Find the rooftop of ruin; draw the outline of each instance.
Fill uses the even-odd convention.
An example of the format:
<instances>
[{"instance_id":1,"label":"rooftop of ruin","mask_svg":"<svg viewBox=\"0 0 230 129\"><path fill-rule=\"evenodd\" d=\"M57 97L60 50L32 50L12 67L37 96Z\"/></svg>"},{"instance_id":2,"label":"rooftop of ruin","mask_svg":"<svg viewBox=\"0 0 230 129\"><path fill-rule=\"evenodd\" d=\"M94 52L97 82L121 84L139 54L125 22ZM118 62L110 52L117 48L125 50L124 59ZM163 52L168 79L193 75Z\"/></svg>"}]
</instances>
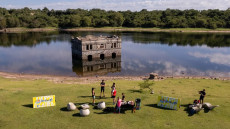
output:
<instances>
[{"instance_id":1,"label":"rooftop of ruin","mask_svg":"<svg viewBox=\"0 0 230 129\"><path fill-rule=\"evenodd\" d=\"M77 37L73 39L77 39L83 41L91 41L104 40L114 39L118 39L119 37L115 35L111 36L101 36L103 35L97 36L92 35L88 35L84 37Z\"/></svg>"}]
</instances>

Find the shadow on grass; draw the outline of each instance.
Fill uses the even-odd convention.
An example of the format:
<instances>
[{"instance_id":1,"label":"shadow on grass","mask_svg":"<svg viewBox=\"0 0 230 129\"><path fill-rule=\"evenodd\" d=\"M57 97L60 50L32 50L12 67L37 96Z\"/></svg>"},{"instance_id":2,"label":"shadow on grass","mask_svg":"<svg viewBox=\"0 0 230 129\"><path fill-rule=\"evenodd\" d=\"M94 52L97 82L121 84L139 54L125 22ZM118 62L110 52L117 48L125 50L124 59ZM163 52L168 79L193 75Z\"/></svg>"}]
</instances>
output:
<instances>
[{"instance_id":1,"label":"shadow on grass","mask_svg":"<svg viewBox=\"0 0 230 129\"><path fill-rule=\"evenodd\" d=\"M135 93L142 93L142 91L138 90L129 90L130 92Z\"/></svg>"},{"instance_id":2,"label":"shadow on grass","mask_svg":"<svg viewBox=\"0 0 230 129\"><path fill-rule=\"evenodd\" d=\"M102 110L103 111L99 113L95 112L97 114L118 114L118 111L117 113L115 107L106 107L106 108ZM130 109L125 108L121 108L120 113L121 114L125 114L127 110L130 110ZM132 111L133 110L131 110L131 111Z\"/></svg>"},{"instance_id":3,"label":"shadow on grass","mask_svg":"<svg viewBox=\"0 0 230 129\"><path fill-rule=\"evenodd\" d=\"M189 106L193 104L184 104L180 106L185 107L184 110L188 115L189 116L191 117L192 116L197 113L191 111L191 109L189 109Z\"/></svg>"},{"instance_id":4,"label":"shadow on grass","mask_svg":"<svg viewBox=\"0 0 230 129\"><path fill-rule=\"evenodd\" d=\"M66 108L68 107L62 107L64 108L60 108L61 111L67 112L70 111Z\"/></svg>"},{"instance_id":5,"label":"shadow on grass","mask_svg":"<svg viewBox=\"0 0 230 129\"><path fill-rule=\"evenodd\" d=\"M104 97L96 96L96 99L110 99L112 97Z\"/></svg>"},{"instance_id":6,"label":"shadow on grass","mask_svg":"<svg viewBox=\"0 0 230 129\"><path fill-rule=\"evenodd\" d=\"M187 107L192 104L183 104L180 106L185 107Z\"/></svg>"},{"instance_id":7,"label":"shadow on grass","mask_svg":"<svg viewBox=\"0 0 230 129\"><path fill-rule=\"evenodd\" d=\"M204 113L208 113L210 110L206 108L204 108Z\"/></svg>"},{"instance_id":8,"label":"shadow on grass","mask_svg":"<svg viewBox=\"0 0 230 129\"><path fill-rule=\"evenodd\" d=\"M106 108L101 111L103 112L98 113L94 112L97 114L109 114L114 113L114 109L116 108L112 107L106 107Z\"/></svg>"},{"instance_id":9,"label":"shadow on grass","mask_svg":"<svg viewBox=\"0 0 230 129\"><path fill-rule=\"evenodd\" d=\"M83 117L79 114L81 113L77 113L72 115L74 117Z\"/></svg>"},{"instance_id":10,"label":"shadow on grass","mask_svg":"<svg viewBox=\"0 0 230 129\"><path fill-rule=\"evenodd\" d=\"M108 99L112 97L105 97L95 96L95 99ZM92 98L92 96L78 96L81 98Z\"/></svg>"},{"instance_id":11,"label":"shadow on grass","mask_svg":"<svg viewBox=\"0 0 230 129\"><path fill-rule=\"evenodd\" d=\"M92 98L92 96L80 96L78 97L85 98Z\"/></svg>"},{"instance_id":12,"label":"shadow on grass","mask_svg":"<svg viewBox=\"0 0 230 129\"><path fill-rule=\"evenodd\" d=\"M161 107L158 107L157 104L148 104L144 105L147 106L160 109L167 110L174 110L172 109L165 108Z\"/></svg>"},{"instance_id":13,"label":"shadow on grass","mask_svg":"<svg viewBox=\"0 0 230 129\"><path fill-rule=\"evenodd\" d=\"M196 113L190 111L188 107L190 107L188 106L192 104L184 104L180 106L185 107L184 110L188 115L188 116L192 116ZM153 107L156 108L166 110L172 110L174 109L169 109L161 107L158 107L157 104L146 104L145 106Z\"/></svg>"},{"instance_id":14,"label":"shadow on grass","mask_svg":"<svg viewBox=\"0 0 230 129\"><path fill-rule=\"evenodd\" d=\"M86 102L84 103L74 103L74 105L79 106L85 104L90 104Z\"/></svg>"},{"instance_id":15,"label":"shadow on grass","mask_svg":"<svg viewBox=\"0 0 230 129\"><path fill-rule=\"evenodd\" d=\"M33 104L24 104L26 105L21 105L28 108L33 108Z\"/></svg>"}]
</instances>

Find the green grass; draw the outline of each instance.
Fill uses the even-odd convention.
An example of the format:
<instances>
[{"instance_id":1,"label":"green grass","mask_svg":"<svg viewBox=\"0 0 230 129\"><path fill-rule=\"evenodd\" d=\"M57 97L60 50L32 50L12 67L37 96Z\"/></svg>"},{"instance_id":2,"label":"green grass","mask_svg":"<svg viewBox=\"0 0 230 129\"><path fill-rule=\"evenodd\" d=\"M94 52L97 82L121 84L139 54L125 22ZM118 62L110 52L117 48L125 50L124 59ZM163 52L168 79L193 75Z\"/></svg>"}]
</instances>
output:
<instances>
[{"instance_id":1,"label":"green grass","mask_svg":"<svg viewBox=\"0 0 230 129\"><path fill-rule=\"evenodd\" d=\"M54 129L63 128L97 128L95 129L103 128L125 128L129 129L138 128L160 128L179 129L183 128L190 129L198 128L202 129L206 128L211 129L221 128L222 129L226 129L230 127L230 100L230 81L211 80L193 79L169 79L155 82L155 85L150 87L154 89L155 94L149 94L149 90L145 90L143 93L135 92L139 90L138 84L143 81L115 80L118 94L120 98L123 91L126 95L126 100L135 100L135 98L141 98L141 110L137 110L133 115L130 110L120 114L112 114L114 113L102 114L102 110L97 110L90 107L91 114L87 117L78 117L79 110L71 111L62 111L61 109L65 108L68 102L74 102L75 104L86 103L91 103L92 100L91 95L91 88L96 86L96 96L98 96L100 91L99 82L91 84L56 84L43 80L37 80L33 81L8 79L0 78L0 128L5 128L9 129L14 128L20 129L43 128L56 128ZM199 98L198 90L206 89L207 94L205 101L220 106L207 113L201 112L190 117L185 110L184 112L185 106L182 106L178 111L172 110L166 110L154 107L153 105L156 104L158 95L164 95L181 99L182 105L190 104L195 99ZM47 95L56 95L56 107L48 107L36 109L31 108L32 101L32 97L39 96L44 96ZM113 107L111 98L109 98L110 94L110 86L112 85L113 81L106 80L106 99L96 99L96 102L105 101L107 107Z\"/></svg>"}]
</instances>

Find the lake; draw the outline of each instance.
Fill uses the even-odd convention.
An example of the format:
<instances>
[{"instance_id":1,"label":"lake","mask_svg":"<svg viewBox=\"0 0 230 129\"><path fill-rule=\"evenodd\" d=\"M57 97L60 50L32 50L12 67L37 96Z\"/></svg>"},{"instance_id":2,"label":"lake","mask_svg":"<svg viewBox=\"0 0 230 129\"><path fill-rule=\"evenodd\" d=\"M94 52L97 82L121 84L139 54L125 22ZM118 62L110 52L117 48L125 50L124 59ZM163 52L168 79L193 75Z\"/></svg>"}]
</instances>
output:
<instances>
[{"instance_id":1,"label":"lake","mask_svg":"<svg viewBox=\"0 0 230 129\"><path fill-rule=\"evenodd\" d=\"M128 75L133 76L145 75L147 76L152 72L160 74L158 75L171 76L201 76L224 77L230 77L230 34L226 33L187 33L145 32L29 32L27 33L0 33L0 71L16 73L39 74L73 76L99 76L103 75L110 76L124 76ZM121 57L117 57L116 61L120 62L119 66L117 65L113 68L101 68L94 70L83 71L85 64L78 60L72 58L71 41L71 36L84 36L89 35L103 35L107 36L114 35L119 35L122 39ZM110 59L105 59L103 62L97 61L98 65L111 63ZM73 62L79 62L77 64Z\"/></svg>"}]
</instances>

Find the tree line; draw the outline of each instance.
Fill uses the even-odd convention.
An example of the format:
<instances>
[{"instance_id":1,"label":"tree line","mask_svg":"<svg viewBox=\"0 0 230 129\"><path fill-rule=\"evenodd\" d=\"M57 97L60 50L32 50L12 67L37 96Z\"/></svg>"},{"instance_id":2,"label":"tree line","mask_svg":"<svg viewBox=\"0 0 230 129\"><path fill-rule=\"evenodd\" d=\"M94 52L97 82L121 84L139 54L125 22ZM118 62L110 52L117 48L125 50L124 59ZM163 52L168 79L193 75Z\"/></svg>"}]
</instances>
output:
<instances>
[{"instance_id":1,"label":"tree line","mask_svg":"<svg viewBox=\"0 0 230 129\"><path fill-rule=\"evenodd\" d=\"M149 11L145 9L138 11L133 12L128 10L126 11L108 11L100 9L93 9L89 10L79 9L55 10L50 10L46 7L42 9L31 9L26 7L21 9L10 9L0 8L0 29L17 27L36 28L52 27L63 28L86 27L143 27L150 28L154 27L163 28L208 28L212 29L221 28L230 28L230 8L226 10L211 9L207 10L196 10L192 9L186 10L171 9L161 10L155 10Z\"/></svg>"}]
</instances>

